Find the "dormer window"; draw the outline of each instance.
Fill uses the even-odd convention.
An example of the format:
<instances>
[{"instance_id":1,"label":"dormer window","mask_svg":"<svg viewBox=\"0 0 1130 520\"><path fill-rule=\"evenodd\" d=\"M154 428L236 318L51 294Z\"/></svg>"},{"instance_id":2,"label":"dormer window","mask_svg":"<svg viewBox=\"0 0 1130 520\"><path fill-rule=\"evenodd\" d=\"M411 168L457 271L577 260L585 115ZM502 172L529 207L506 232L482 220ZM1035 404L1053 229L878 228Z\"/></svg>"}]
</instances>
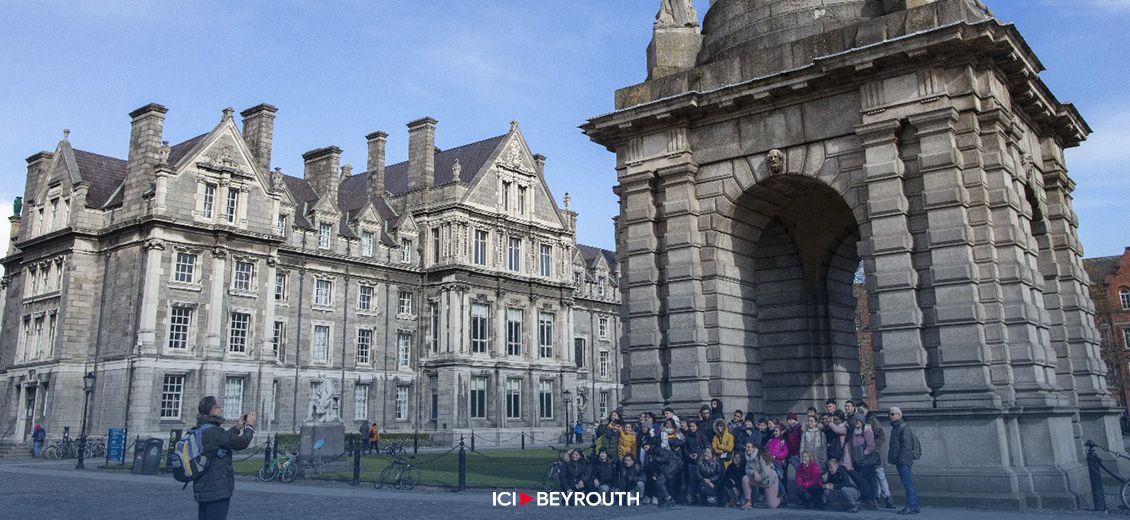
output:
<instances>
[{"instance_id":1,"label":"dormer window","mask_svg":"<svg viewBox=\"0 0 1130 520\"><path fill-rule=\"evenodd\" d=\"M542 277L547 277L551 276L552 252L552 246L544 244L540 246L540 273Z\"/></svg>"},{"instance_id":2,"label":"dormer window","mask_svg":"<svg viewBox=\"0 0 1130 520\"><path fill-rule=\"evenodd\" d=\"M277 227L277 234L281 235L285 237L287 228L287 216L279 214L277 218L276 229Z\"/></svg>"},{"instance_id":3,"label":"dormer window","mask_svg":"<svg viewBox=\"0 0 1130 520\"><path fill-rule=\"evenodd\" d=\"M319 249L330 249L331 245L332 228L331 224L325 223L321 223L319 227Z\"/></svg>"},{"instance_id":4,"label":"dormer window","mask_svg":"<svg viewBox=\"0 0 1130 520\"><path fill-rule=\"evenodd\" d=\"M227 204L226 208L227 212L227 222L233 224L236 222L236 216L238 205L239 194L238 190L233 189L229 189L227 199Z\"/></svg>"},{"instance_id":5,"label":"dormer window","mask_svg":"<svg viewBox=\"0 0 1130 520\"><path fill-rule=\"evenodd\" d=\"M401 239L401 263L412 263L412 241L405 239Z\"/></svg>"},{"instance_id":6,"label":"dormer window","mask_svg":"<svg viewBox=\"0 0 1130 520\"><path fill-rule=\"evenodd\" d=\"M526 210L526 198L527 188L524 186L519 186L517 194L517 210L519 214L525 214Z\"/></svg>"},{"instance_id":7,"label":"dormer window","mask_svg":"<svg viewBox=\"0 0 1130 520\"><path fill-rule=\"evenodd\" d=\"M598 277L597 284L597 292L599 296L605 296L605 278L603 275Z\"/></svg>"},{"instance_id":8,"label":"dormer window","mask_svg":"<svg viewBox=\"0 0 1130 520\"><path fill-rule=\"evenodd\" d=\"M511 182L503 181L501 189L501 194L503 210L508 212L511 208L510 198L510 194Z\"/></svg>"},{"instance_id":9,"label":"dormer window","mask_svg":"<svg viewBox=\"0 0 1130 520\"><path fill-rule=\"evenodd\" d=\"M214 184L206 183L204 188L203 211L203 217L207 219L212 219L214 216L214 209L217 186Z\"/></svg>"},{"instance_id":10,"label":"dormer window","mask_svg":"<svg viewBox=\"0 0 1130 520\"><path fill-rule=\"evenodd\" d=\"M367 257L371 257L373 253L373 233L369 232L363 232L361 235L361 255Z\"/></svg>"}]
</instances>

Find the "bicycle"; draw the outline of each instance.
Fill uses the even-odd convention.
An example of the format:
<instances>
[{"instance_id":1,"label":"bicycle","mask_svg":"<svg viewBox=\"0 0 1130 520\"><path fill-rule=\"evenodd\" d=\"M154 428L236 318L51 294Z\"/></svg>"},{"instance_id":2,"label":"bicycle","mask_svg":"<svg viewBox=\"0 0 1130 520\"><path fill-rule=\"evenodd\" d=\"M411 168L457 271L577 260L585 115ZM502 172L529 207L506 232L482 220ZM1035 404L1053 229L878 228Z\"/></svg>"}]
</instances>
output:
<instances>
[{"instance_id":1,"label":"bicycle","mask_svg":"<svg viewBox=\"0 0 1130 520\"><path fill-rule=\"evenodd\" d=\"M48 446L44 451L44 458L51 460L58 459L64 459L77 458L78 454L78 442L72 439L68 436L64 436L61 440Z\"/></svg>"},{"instance_id":2,"label":"bicycle","mask_svg":"<svg viewBox=\"0 0 1130 520\"><path fill-rule=\"evenodd\" d=\"M264 482L269 482L277 478L282 482L287 483L293 482L297 476L298 470L298 466L296 462L296 455L292 453L287 453L275 458L269 462L265 462L261 467L258 473L258 478Z\"/></svg>"},{"instance_id":3,"label":"bicycle","mask_svg":"<svg viewBox=\"0 0 1130 520\"><path fill-rule=\"evenodd\" d=\"M390 445L383 449L384 454L394 456L402 455L406 453L406 444L402 441L397 441L390 444Z\"/></svg>"},{"instance_id":4,"label":"bicycle","mask_svg":"<svg viewBox=\"0 0 1130 520\"><path fill-rule=\"evenodd\" d=\"M393 459L390 463L380 474L374 482L374 489L382 489L390 481L394 483L396 489L403 490L412 490L421 477L420 467L414 464L415 457L413 456L407 460L399 458Z\"/></svg>"},{"instance_id":5,"label":"bicycle","mask_svg":"<svg viewBox=\"0 0 1130 520\"><path fill-rule=\"evenodd\" d=\"M1130 457L1118 452L1112 451L1089 440L1084 445L1088 449L1087 458L1088 465L1097 465L1099 470L1104 472L1120 483L1118 495L1122 510L1130 510L1130 478L1124 478L1109 469L1104 465L1102 460L1094 452L1095 449L1101 450L1118 458L1130 460ZM1104 492L1103 495L1110 495Z\"/></svg>"},{"instance_id":6,"label":"bicycle","mask_svg":"<svg viewBox=\"0 0 1130 520\"><path fill-rule=\"evenodd\" d=\"M566 450L560 449L550 445L549 447L557 452L557 457L549 464L543 477L543 491L549 492L560 489L560 474L567 452Z\"/></svg>"}]
</instances>

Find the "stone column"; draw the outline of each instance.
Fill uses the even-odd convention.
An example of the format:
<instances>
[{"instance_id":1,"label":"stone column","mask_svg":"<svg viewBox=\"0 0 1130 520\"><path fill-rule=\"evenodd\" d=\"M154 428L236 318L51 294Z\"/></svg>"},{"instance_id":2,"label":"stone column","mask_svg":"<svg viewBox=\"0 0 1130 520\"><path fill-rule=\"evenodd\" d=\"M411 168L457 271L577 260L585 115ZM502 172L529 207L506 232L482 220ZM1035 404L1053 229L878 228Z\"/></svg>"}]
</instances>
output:
<instances>
[{"instance_id":1,"label":"stone column","mask_svg":"<svg viewBox=\"0 0 1130 520\"><path fill-rule=\"evenodd\" d=\"M623 229L617 248L623 256L624 281L621 288L625 303L624 322L625 352L624 361L631 390L624 403L628 415L644 410L649 410L666 399L661 387L662 378L666 375L660 356L662 337L659 318L661 304L659 292L658 243L655 227L657 217L654 197L655 171L627 172L623 170L620 174L621 219L620 223Z\"/></svg>"},{"instance_id":2,"label":"stone column","mask_svg":"<svg viewBox=\"0 0 1130 520\"><path fill-rule=\"evenodd\" d=\"M450 353L451 351L449 326L450 322L449 314L450 310L450 302L451 292L450 288L445 286L440 288L439 309L439 318L438 322L439 330L438 335L439 341L439 345L437 349L439 353Z\"/></svg>"},{"instance_id":3,"label":"stone column","mask_svg":"<svg viewBox=\"0 0 1130 520\"><path fill-rule=\"evenodd\" d=\"M205 357L223 357L222 341L223 303L227 279L226 266L227 250L217 246L213 251L213 263L211 273L211 279L210 296L208 304L207 333L205 339Z\"/></svg>"},{"instance_id":4,"label":"stone column","mask_svg":"<svg viewBox=\"0 0 1130 520\"><path fill-rule=\"evenodd\" d=\"M957 150L955 126L960 117L955 109L949 107L912 116L909 121L917 128L921 151L918 160L923 182L923 197L927 222L927 234L930 250L930 274L934 292L933 320L937 345L940 388L936 392L936 407L973 408L998 408L1002 406L1001 398L990 380L989 366L992 356L985 339L985 311L979 296L979 277L974 259L973 238L968 209L971 203L968 191L963 185L964 160Z\"/></svg>"},{"instance_id":5,"label":"stone column","mask_svg":"<svg viewBox=\"0 0 1130 520\"><path fill-rule=\"evenodd\" d=\"M142 292L142 299L139 303L140 311L137 341L142 355L153 355L157 353L156 337L157 317L159 302L159 290L162 279L162 258L165 248L164 241L158 238L152 238L145 242L146 258L146 264ZM155 230L153 235L157 235L159 231Z\"/></svg>"},{"instance_id":6,"label":"stone column","mask_svg":"<svg viewBox=\"0 0 1130 520\"><path fill-rule=\"evenodd\" d=\"M921 336L923 318L917 293L919 281L912 259L913 242L908 223L909 204L904 189L905 166L899 155L898 135L901 125L896 119L858 126L856 130L862 141L865 155L864 173L868 192L868 225L863 226L860 250L868 277L867 283L868 297L871 303L873 345L884 384L880 385L880 406L901 406L909 408L931 408L932 401L925 377L927 358Z\"/></svg>"}]
</instances>

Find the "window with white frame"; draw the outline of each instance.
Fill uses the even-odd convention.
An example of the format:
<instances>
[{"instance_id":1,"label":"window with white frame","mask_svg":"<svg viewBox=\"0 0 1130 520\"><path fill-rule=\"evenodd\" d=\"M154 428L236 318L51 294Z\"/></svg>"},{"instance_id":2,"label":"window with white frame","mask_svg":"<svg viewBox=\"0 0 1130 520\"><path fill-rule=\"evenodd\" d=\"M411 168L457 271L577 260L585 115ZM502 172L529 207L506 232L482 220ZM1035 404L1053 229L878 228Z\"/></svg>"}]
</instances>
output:
<instances>
[{"instance_id":1,"label":"window with white frame","mask_svg":"<svg viewBox=\"0 0 1130 520\"><path fill-rule=\"evenodd\" d=\"M439 263L441 258L441 247L440 228L434 228L431 230L432 246L432 251L433 263Z\"/></svg>"},{"instance_id":2,"label":"window with white frame","mask_svg":"<svg viewBox=\"0 0 1130 520\"><path fill-rule=\"evenodd\" d=\"M197 259L197 255L183 252L177 252L174 269L174 281L182 283L193 283L195 280L195 268Z\"/></svg>"},{"instance_id":3,"label":"window with white frame","mask_svg":"<svg viewBox=\"0 0 1130 520\"><path fill-rule=\"evenodd\" d=\"M251 317L249 313L239 312L233 312L230 314L229 333L229 352L246 353L249 341L250 319Z\"/></svg>"},{"instance_id":4,"label":"window with white frame","mask_svg":"<svg viewBox=\"0 0 1130 520\"><path fill-rule=\"evenodd\" d=\"M188 345L190 327L192 319L193 308L185 306L175 305L170 308L170 320L168 344L168 349L179 350L185 350Z\"/></svg>"},{"instance_id":5,"label":"window with white frame","mask_svg":"<svg viewBox=\"0 0 1130 520\"><path fill-rule=\"evenodd\" d=\"M358 300L357 306L359 310L368 311L372 310L373 304L374 287L367 285L359 285Z\"/></svg>"},{"instance_id":6,"label":"window with white frame","mask_svg":"<svg viewBox=\"0 0 1130 520\"><path fill-rule=\"evenodd\" d=\"M276 360L282 360L285 350L285 342L286 338L285 323L284 321L275 321L273 325L272 346L272 352Z\"/></svg>"},{"instance_id":7,"label":"window with white frame","mask_svg":"<svg viewBox=\"0 0 1130 520\"><path fill-rule=\"evenodd\" d=\"M582 281L582 273L578 271L573 273L573 284L575 288L580 289Z\"/></svg>"},{"instance_id":8,"label":"window with white frame","mask_svg":"<svg viewBox=\"0 0 1130 520\"><path fill-rule=\"evenodd\" d=\"M313 328L314 331L312 341L313 341L311 353L313 362L324 363L328 361L330 330L329 325L315 325Z\"/></svg>"},{"instance_id":9,"label":"window with white frame","mask_svg":"<svg viewBox=\"0 0 1130 520\"><path fill-rule=\"evenodd\" d=\"M217 185L210 183L206 183L204 186L203 205L202 209L203 217L207 219L212 219L214 216L215 201L217 189Z\"/></svg>"},{"instance_id":10,"label":"window with white frame","mask_svg":"<svg viewBox=\"0 0 1130 520\"><path fill-rule=\"evenodd\" d=\"M435 303L429 303L429 338L430 348L433 353L438 351L438 347L440 334L439 317L439 305Z\"/></svg>"},{"instance_id":11,"label":"window with white frame","mask_svg":"<svg viewBox=\"0 0 1130 520\"><path fill-rule=\"evenodd\" d=\"M233 281L233 289L240 291L250 291L252 287L252 281L254 269L254 264L246 261L237 261L235 265Z\"/></svg>"},{"instance_id":12,"label":"window with white frame","mask_svg":"<svg viewBox=\"0 0 1130 520\"><path fill-rule=\"evenodd\" d=\"M553 419L553 404L554 400L553 393L553 381L549 380L541 380L538 385L539 399L539 418L544 419Z\"/></svg>"},{"instance_id":13,"label":"window with white frame","mask_svg":"<svg viewBox=\"0 0 1130 520\"><path fill-rule=\"evenodd\" d=\"M1130 310L1130 288L1124 287L1120 289L1119 294L1121 306L1123 310Z\"/></svg>"},{"instance_id":14,"label":"window with white frame","mask_svg":"<svg viewBox=\"0 0 1130 520\"><path fill-rule=\"evenodd\" d=\"M608 336L608 325L609 321L607 317L600 317L598 320L598 333L600 337L605 338Z\"/></svg>"},{"instance_id":15,"label":"window with white frame","mask_svg":"<svg viewBox=\"0 0 1130 520\"><path fill-rule=\"evenodd\" d=\"M519 419L521 416L521 379L511 378L506 380L506 386L505 390L506 394L506 418L511 419Z\"/></svg>"},{"instance_id":16,"label":"window with white frame","mask_svg":"<svg viewBox=\"0 0 1130 520\"><path fill-rule=\"evenodd\" d=\"M373 240L374 236L372 232L364 231L361 235L361 255L367 257L371 257L373 254Z\"/></svg>"},{"instance_id":17,"label":"window with white frame","mask_svg":"<svg viewBox=\"0 0 1130 520\"><path fill-rule=\"evenodd\" d=\"M543 358L549 358L553 357L553 326L554 316L552 313L540 312L538 320L539 356Z\"/></svg>"},{"instance_id":18,"label":"window with white frame","mask_svg":"<svg viewBox=\"0 0 1130 520\"><path fill-rule=\"evenodd\" d=\"M401 315L411 315L413 312L413 296L411 292L405 291L400 291L398 298L398 313Z\"/></svg>"},{"instance_id":19,"label":"window with white frame","mask_svg":"<svg viewBox=\"0 0 1130 520\"><path fill-rule=\"evenodd\" d=\"M487 265L487 250L488 232L484 230L474 230L473 255L473 260L476 265Z\"/></svg>"},{"instance_id":20,"label":"window with white frame","mask_svg":"<svg viewBox=\"0 0 1130 520\"><path fill-rule=\"evenodd\" d=\"M609 391L601 391L599 394L598 403L599 417L606 417L609 415L609 411L610 395Z\"/></svg>"},{"instance_id":21,"label":"window with white frame","mask_svg":"<svg viewBox=\"0 0 1130 520\"><path fill-rule=\"evenodd\" d=\"M287 216L282 214L277 216L276 228L277 234L285 236L287 229Z\"/></svg>"},{"instance_id":22,"label":"window with white frame","mask_svg":"<svg viewBox=\"0 0 1130 520\"><path fill-rule=\"evenodd\" d=\"M517 212L524 215L526 212L526 200L527 188L524 186L519 186L517 192Z\"/></svg>"},{"instance_id":23,"label":"window with white frame","mask_svg":"<svg viewBox=\"0 0 1130 520\"><path fill-rule=\"evenodd\" d=\"M605 277L602 275L598 277L597 284L597 291L599 296L605 296Z\"/></svg>"},{"instance_id":24,"label":"window with white frame","mask_svg":"<svg viewBox=\"0 0 1130 520\"><path fill-rule=\"evenodd\" d=\"M609 377L609 370L610 356L609 352L605 350L600 350L598 356L598 361L599 373L600 377Z\"/></svg>"},{"instance_id":25,"label":"window with white frame","mask_svg":"<svg viewBox=\"0 0 1130 520\"><path fill-rule=\"evenodd\" d=\"M330 306L332 303L332 280L318 279L315 282L315 293L314 304L320 306Z\"/></svg>"},{"instance_id":26,"label":"window with white frame","mask_svg":"<svg viewBox=\"0 0 1130 520\"><path fill-rule=\"evenodd\" d=\"M484 304L471 304L471 349L473 353L486 353L488 350L489 336L489 306Z\"/></svg>"},{"instance_id":27,"label":"window with white frame","mask_svg":"<svg viewBox=\"0 0 1130 520\"><path fill-rule=\"evenodd\" d=\"M507 351L507 355L514 356L520 356L522 353L522 343L524 315L523 309L507 308L507 335L506 339Z\"/></svg>"},{"instance_id":28,"label":"window with white frame","mask_svg":"<svg viewBox=\"0 0 1130 520\"><path fill-rule=\"evenodd\" d=\"M373 337L373 330L368 328L358 329L357 344L357 363L363 365L369 365L371 362L371 356Z\"/></svg>"},{"instance_id":29,"label":"window with white frame","mask_svg":"<svg viewBox=\"0 0 1130 520\"><path fill-rule=\"evenodd\" d=\"M328 223L321 223L319 226L319 249L331 249L332 229L332 225Z\"/></svg>"},{"instance_id":30,"label":"window with white frame","mask_svg":"<svg viewBox=\"0 0 1130 520\"><path fill-rule=\"evenodd\" d=\"M407 332L399 332L397 336L398 349L397 352L397 366L401 368L409 368L411 360L411 334Z\"/></svg>"},{"instance_id":31,"label":"window with white frame","mask_svg":"<svg viewBox=\"0 0 1130 520\"><path fill-rule=\"evenodd\" d=\"M287 273L277 272L276 274L274 297L276 301L286 301L287 297L288 277Z\"/></svg>"},{"instance_id":32,"label":"window with white frame","mask_svg":"<svg viewBox=\"0 0 1130 520\"><path fill-rule=\"evenodd\" d=\"M510 198L510 194L511 182L507 181L503 181L501 184L501 192L502 206L504 211L509 211L511 207Z\"/></svg>"},{"instance_id":33,"label":"window with white frame","mask_svg":"<svg viewBox=\"0 0 1130 520\"><path fill-rule=\"evenodd\" d=\"M540 247L540 276L547 277L551 276L552 254L552 245L542 244Z\"/></svg>"},{"instance_id":34,"label":"window with white frame","mask_svg":"<svg viewBox=\"0 0 1130 520\"><path fill-rule=\"evenodd\" d=\"M1130 327L1122 327L1123 343L1123 347L1130 350Z\"/></svg>"},{"instance_id":35,"label":"window with white frame","mask_svg":"<svg viewBox=\"0 0 1130 520\"><path fill-rule=\"evenodd\" d=\"M235 223L237 214L239 195L239 191L233 188L229 188L227 200L227 212L226 217L228 223Z\"/></svg>"},{"instance_id":36,"label":"window with white frame","mask_svg":"<svg viewBox=\"0 0 1130 520\"><path fill-rule=\"evenodd\" d=\"M167 374L163 378L160 406L160 419L180 419L184 384L184 375L177 375Z\"/></svg>"},{"instance_id":37,"label":"window with white frame","mask_svg":"<svg viewBox=\"0 0 1130 520\"><path fill-rule=\"evenodd\" d=\"M508 247L508 267L511 272L520 272L521 260L521 239L516 237L510 237Z\"/></svg>"},{"instance_id":38,"label":"window with white frame","mask_svg":"<svg viewBox=\"0 0 1130 520\"><path fill-rule=\"evenodd\" d=\"M408 419L408 404L409 388L406 386L397 386L396 390L395 411L395 418L402 421Z\"/></svg>"},{"instance_id":39,"label":"window with white frame","mask_svg":"<svg viewBox=\"0 0 1130 520\"><path fill-rule=\"evenodd\" d=\"M244 377L227 377L225 382L224 391L224 404L223 406L225 414L231 417L238 417L242 415L243 411Z\"/></svg>"},{"instance_id":40,"label":"window with white frame","mask_svg":"<svg viewBox=\"0 0 1130 520\"><path fill-rule=\"evenodd\" d=\"M401 263L412 263L412 241L405 239L401 239Z\"/></svg>"},{"instance_id":41,"label":"window with white frame","mask_svg":"<svg viewBox=\"0 0 1130 520\"><path fill-rule=\"evenodd\" d=\"M471 418L486 418L486 397L487 377L472 377L470 381L470 403L469 405Z\"/></svg>"},{"instance_id":42,"label":"window with white frame","mask_svg":"<svg viewBox=\"0 0 1130 520\"><path fill-rule=\"evenodd\" d=\"M354 388L354 420L366 420L368 417L368 408L369 384L357 384Z\"/></svg>"}]
</instances>

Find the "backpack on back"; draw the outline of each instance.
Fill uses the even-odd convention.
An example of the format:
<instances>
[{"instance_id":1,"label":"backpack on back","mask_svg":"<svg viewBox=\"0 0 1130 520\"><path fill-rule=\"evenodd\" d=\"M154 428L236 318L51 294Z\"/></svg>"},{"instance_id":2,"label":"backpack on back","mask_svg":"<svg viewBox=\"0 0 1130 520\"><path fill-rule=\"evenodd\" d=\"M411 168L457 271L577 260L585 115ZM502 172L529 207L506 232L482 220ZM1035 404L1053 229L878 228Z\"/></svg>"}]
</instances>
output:
<instances>
[{"instance_id":1,"label":"backpack on back","mask_svg":"<svg viewBox=\"0 0 1130 520\"><path fill-rule=\"evenodd\" d=\"M208 460L203 448L203 432L215 425L205 424L195 428L191 429L176 443L174 451L168 455L167 465L170 469L175 480L186 483L184 487L202 477L208 468Z\"/></svg>"}]
</instances>

